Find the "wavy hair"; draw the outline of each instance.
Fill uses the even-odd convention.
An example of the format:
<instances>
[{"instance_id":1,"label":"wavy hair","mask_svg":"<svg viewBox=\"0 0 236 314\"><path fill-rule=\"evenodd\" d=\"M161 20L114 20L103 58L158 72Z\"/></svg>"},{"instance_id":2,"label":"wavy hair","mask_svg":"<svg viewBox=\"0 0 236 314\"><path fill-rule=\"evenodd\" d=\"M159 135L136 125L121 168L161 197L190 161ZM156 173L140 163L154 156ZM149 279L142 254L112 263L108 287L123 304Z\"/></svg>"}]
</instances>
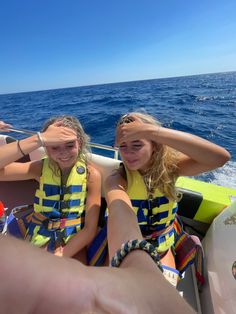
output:
<instances>
[{"instance_id":1,"label":"wavy hair","mask_svg":"<svg viewBox=\"0 0 236 314\"><path fill-rule=\"evenodd\" d=\"M177 172L178 170L177 164L178 158L178 152L170 147L166 145L155 143L157 142L152 142L153 150L148 169L146 169L145 174L142 175L145 182L149 181L149 193L152 195L157 187L166 197L172 200L179 201L182 195L176 190L175 183L178 176ZM117 127L122 124L126 124L132 122L137 118L146 124L150 124L160 126L162 124L151 115L137 112L132 112L123 116L118 120Z\"/></svg>"}]
</instances>

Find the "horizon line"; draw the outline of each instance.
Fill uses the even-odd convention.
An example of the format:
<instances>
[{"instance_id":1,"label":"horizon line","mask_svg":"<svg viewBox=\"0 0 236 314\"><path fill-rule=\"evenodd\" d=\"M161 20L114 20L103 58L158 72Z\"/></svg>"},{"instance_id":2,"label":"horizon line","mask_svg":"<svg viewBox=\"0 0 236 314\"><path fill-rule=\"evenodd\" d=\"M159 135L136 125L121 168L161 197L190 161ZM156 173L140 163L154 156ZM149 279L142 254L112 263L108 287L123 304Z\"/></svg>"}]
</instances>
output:
<instances>
[{"instance_id":1,"label":"horizon line","mask_svg":"<svg viewBox=\"0 0 236 314\"><path fill-rule=\"evenodd\" d=\"M22 91L6 93L0 93L0 96L7 95L17 94L26 93L31 93L36 92L34 93L41 92L50 91L63 89L67 89L85 87L100 86L105 85L118 84L134 82L148 81L155 80L167 79L183 77L199 76L203 75L222 74L227 73L231 73L236 72L236 70L230 70L232 71L215 72L201 73L197 74L193 74L174 76L161 77L157 78L145 79L132 80L115 82L110 82L98 83L86 85L69 86L65 87L51 88L39 90Z\"/></svg>"}]
</instances>

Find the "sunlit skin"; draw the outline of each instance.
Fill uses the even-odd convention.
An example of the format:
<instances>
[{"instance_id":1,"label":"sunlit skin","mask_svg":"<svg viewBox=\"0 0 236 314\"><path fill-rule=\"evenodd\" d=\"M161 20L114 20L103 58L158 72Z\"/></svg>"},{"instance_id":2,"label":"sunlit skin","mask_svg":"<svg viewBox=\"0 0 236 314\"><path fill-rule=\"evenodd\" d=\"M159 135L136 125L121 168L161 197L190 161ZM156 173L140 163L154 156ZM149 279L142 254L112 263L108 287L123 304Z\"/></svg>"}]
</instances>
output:
<instances>
[{"instance_id":1,"label":"sunlit skin","mask_svg":"<svg viewBox=\"0 0 236 314\"><path fill-rule=\"evenodd\" d=\"M56 162L62 171L63 170L71 169L76 162L78 155L78 153L80 146L79 140L75 140L77 141L74 141L59 145L55 146L51 146L47 147L47 152L50 158Z\"/></svg>"},{"instance_id":2,"label":"sunlit skin","mask_svg":"<svg viewBox=\"0 0 236 314\"><path fill-rule=\"evenodd\" d=\"M131 170L137 170L141 172L142 173L144 173L148 166L150 161L151 156L153 151L153 147L151 142L147 140L143 139L139 140L138 140L122 142L119 147L121 157L126 166Z\"/></svg>"},{"instance_id":3,"label":"sunlit skin","mask_svg":"<svg viewBox=\"0 0 236 314\"><path fill-rule=\"evenodd\" d=\"M0 121L0 130L3 132L7 132L9 127L10 128L13 126L9 124L8 124L3 121Z\"/></svg>"}]
</instances>

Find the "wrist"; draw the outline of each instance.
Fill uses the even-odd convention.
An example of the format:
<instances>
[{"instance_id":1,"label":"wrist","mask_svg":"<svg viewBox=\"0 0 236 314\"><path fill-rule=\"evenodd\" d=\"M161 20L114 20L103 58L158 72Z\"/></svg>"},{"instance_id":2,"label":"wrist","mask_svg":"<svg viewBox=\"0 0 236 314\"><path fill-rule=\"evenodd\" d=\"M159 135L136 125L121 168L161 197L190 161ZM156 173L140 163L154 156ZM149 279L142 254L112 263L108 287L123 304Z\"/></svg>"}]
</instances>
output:
<instances>
[{"instance_id":1,"label":"wrist","mask_svg":"<svg viewBox=\"0 0 236 314\"><path fill-rule=\"evenodd\" d=\"M20 142L20 140L17 140L17 147L20 152L22 154L22 158L23 157L27 155L22 149Z\"/></svg>"},{"instance_id":2,"label":"wrist","mask_svg":"<svg viewBox=\"0 0 236 314\"><path fill-rule=\"evenodd\" d=\"M39 132L37 132L38 141L40 145L40 146L45 147L44 139L43 138L41 133Z\"/></svg>"},{"instance_id":3,"label":"wrist","mask_svg":"<svg viewBox=\"0 0 236 314\"><path fill-rule=\"evenodd\" d=\"M140 240L136 239L138 240L130 240L125 243L122 244L121 249L117 251L115 255L112 259L111 262L111 266L114 267L119 267L122 262L127 255L131 252L135 250L141 250L147 253L152 258L154 262L160 270L162 273L163 271L162 265L160 261L160 257L154 246L146 241L147 240Z\"/></svg>"},{"instance_id":4,"label":"wrist","mask_svg":"<svg viewBox=\"0 0 236 314\"><path fill-rule=\"evenodd\" d=\"M151 126L150 132L151 134L150 139L154 142L159 142L158 139L159 138L162 127L159 125L154 125L156 126Z\"/></svg>"}]
</instances>

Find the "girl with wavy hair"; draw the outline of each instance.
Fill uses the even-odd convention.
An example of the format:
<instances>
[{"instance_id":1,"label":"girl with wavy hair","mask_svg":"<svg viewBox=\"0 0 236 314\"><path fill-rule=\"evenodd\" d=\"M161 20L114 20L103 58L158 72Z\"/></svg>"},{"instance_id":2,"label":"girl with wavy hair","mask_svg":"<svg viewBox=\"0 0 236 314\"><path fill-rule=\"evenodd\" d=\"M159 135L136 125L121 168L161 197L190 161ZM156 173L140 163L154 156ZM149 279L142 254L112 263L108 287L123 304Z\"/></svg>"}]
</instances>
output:
<instances>
[{"instance_id":1,"label":"girl with wavy hair","mask_svg":"<svg viewBox=\"0 0 236 314\"><path fill-rule=\"evenodd\" d=\"M116 130L116 141L123 163L117 172L109 177L107 185L114 190L125 190L131 201L129 205L136 214L143 237L150 242L155 245L156 249L160 255L166 277L173 285L177 285L178 277L179 273L176 269L175 256L174 250L176 241L183 235L178 231L176 214L178 209L177 203L180 199L181 195L178 191L175 186L176 181L179 176L193 176L213 169L224 165L230 158L230 154L225 149L202 138L183 132L164 127L153 117L147 114L132 112L121 117L118 122Z\"/></svg>"},{"instance_id":2,"label":"girl with wavy hair","mask_svg":"<svg viewBox=\"0 0 236 314\"><path fill-rule=\"evenodd\" d=\"M97 232L98 221L101 198L101 175L92 165L88 159L88 155L86 150L89 138L83 129L78 119L72 116L58 116L47 121L44 126L42 131L25 139L19 140L0 147L0 181L7 181L28 180L33 179L39 182L35 195L33 207L33 213L25 236L29 241L37 246L42 247L50 251L59 256L66 256L71 257L77 255L77 258L86 263L86 248L94 238ZM35 161L31 161L23 163L15 162L20 158L39 148L43 146L47 154L45 158ZM6 125L1 128L5 128L9 125Z\"/></svg>"}]
</instances>

